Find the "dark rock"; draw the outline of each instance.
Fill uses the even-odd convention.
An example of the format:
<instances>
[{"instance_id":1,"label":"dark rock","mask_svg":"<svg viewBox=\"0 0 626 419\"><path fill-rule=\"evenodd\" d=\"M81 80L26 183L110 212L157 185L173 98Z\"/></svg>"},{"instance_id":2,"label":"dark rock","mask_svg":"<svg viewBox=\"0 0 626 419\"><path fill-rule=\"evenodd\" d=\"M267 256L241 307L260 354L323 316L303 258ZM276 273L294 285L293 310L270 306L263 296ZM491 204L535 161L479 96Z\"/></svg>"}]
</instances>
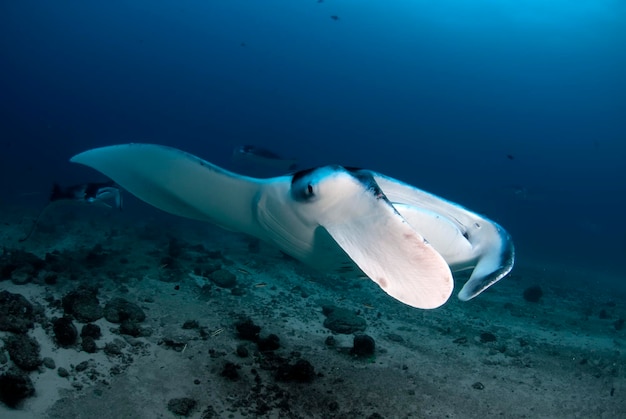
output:
<instances>
[{"instance_id":1,"label":"dark rock","mask_svg":"<svg viewBox=\"0 0 626 419\"><path fill-rule=\"evenodd\" d=\"M89 366L89 362L87 361L83 361L75 366L75 371L78 372L82 372L86 370Z\"/></svg>"},{"instance_id":2,"label":"dark rock","mask_svg":"<svg viewBox=\"0 0 626 419\"><path fill-rule=\"evenodd\" d=\"M280 340L278 336L274 334L270 334L265 338L259 339L257 342L257 346L260 352L272 351L276 350L280 348Z\"/></svg>"},{"instance_id":3,"label":"dark rock","mask_svg":"<svg viewBox=\"0 0 626 419\"><path fill-rule=\"evenodd\" d=\"M624 327L625 320L624 318L620 318L614 322L614 328L619 331L623 329Z\"/></svg>"},{"instance_id":4,"label":"dark rock","mask_svg":"<svg viewBox=\"0 0 626 419\"><path fill-rule=\"evenodd\" d=\"M69 374L68 370L62 367L59 367L57 371L57 373L60 377L65 378L69 377L70 374Z\"/></svg>"},{"instance_id":5,"label":"dark rock","mask_svg":"<svg viewBox=\"0 0 626 419\"><path fill-rule=\"evenodd\" d=\"M89 324L84 325L81 330L81 336L82 338L89 337L93 338L95 340L99 339L101 336L101 330L99 326L98 325L89 323Z\"/></svg>"},{"instance_id":6,"label":"dark rock","mask_svg":"<svg viewBox=\"0 0 626 419\"><path fill-rule=\"evenodd\" d=\"M236 323L236 327L238 334L241 339L248 340L254 342L258 341L261 328L253 323L251 319L247 318Z\"/></svg>"},{"instance_id":7,"label":"dark rock","mask_svg":"<svg viewBox=\"0 0 626 419\"><path fill-rule=\"evenodd\" d=\"M57 319L53 321L53 330L55 338L58 344L65 347L75 344L78 336L78 332L72 321L71 317L63 317Z\"/></svg>"},{"instance_id":8,"label":"dark rock","mask_svg":"<svg viewBox=\"0 0 626 419\"><path fill-rule=\"evenodd\" d=\"M186 320L182 326L182 329L188 330L191 329L199 329L200 327L199 322L195 320Z\"/></svg>"},{"instance_id":9,"label":"dark rock","mask_svg":"<svg viewBox=\"0 0 626 419\"><path fill-rule=\"evenodd\" d=\"M353 346L350 351L351 354L360 357L368 357L374 355L375 351L375 342L373 338L367 335L363 334L359 334L354 337L353 342Z\"/></svg>"},{"instance_id":10,"label":"dark rock","mask_svg":"<svg viewBox=\"0 0 626 419\"><path fill-rule=\"evenodd\" d=\"M288 364L280 365L277 370L275 377L277 381L294 381L303 383L310 382L314 379L315 375L314 367L307 360L299 359L292 365Z\"/></svg>"},{"instance_id":11,"label":"dark rock","mask_svg":"<svg viewBox=\"0 0 626 419\"><path fill-rule=\"evenodd\" d=\"M197 406L197 401L193 399L189 398L175 398L168 401L168 410L176 415L182 416L186 417L190 415Z\"/></svg>"},{"instance_id":12,"label":"dark rock","mask_svg":"<svg viewBox=\"0 0 626 419\"><path fill-rule=\"evenodd\" d=\"M127 335L135 337L137 337L141 336L142 332L142 330L140 326L136 323L127 320L127 321L122 322L119 328L119 333L123 335Z\"/></svg>"},{"instance_id":13,"label":"dark rock","mask_svg":"<svg viewBox=\"0 0 626 419\"><path fill-rule=\"evenodd\" d=\"M324 327L325 327L336 333L347 334L351 334L357 332L366 330L366 321L354 313L353 311L341 308L329 306L324 306L323 311L327 317L324 322Z\"/></svg>"},{"instance_id":14,"label":"dark rock","mask_svg":"<svg viewBox=\"0 0 626 419\"><path fill-rule=\"evenodd\" d=\"M201 419L212 419L220 417L218 413L212 405L210 405L205 408L206 409L202 412Z\"/></svg>"},{"instance_id":15,"label":"dark rock","mask_svg":"<svg viewBox=\"0 0 626 419\"><path fill-rule=\"evenodd\" d=\"M116 341L105 344L104 351L107 355L120 355L122 354L122 350L126 345L124 342L118 339L114 339Z\"/></svg>"},{"instance_id":16,"label":"dark rock","mask_svg":"<svg viewBox=\"0 0 626 419\"><path fill-rule=\"evenodd\" d=\"M482 390L486 387L480 382L474 382L476 383L472 384L472 388L473 388L477 390Z\"/></svg>"},{"instance_id":17,"label":"dark rock","mask_svg":"<svg viewBox=\"0 0 626 419\"><path fill-rule=\"evenodd\" d=\"M101 244L95 244L93 248L88 251L84 258L85 265L89 268L94 268L99 267L105 264L108 258L109 254L106 252Z\"/></svg>"},{"instance_id":18,"label":"dark rock","mask_svg":"<svg viewBox=\"0 0 626 419\"><path fill-rule=\"evenodd\" d=\"M33 275L31 271L28 267L20 267L12 272L11 277L11 281L16 285L24 285L31 282Z\"/></svg>"},{"instance_id":19,"label":"dark rock","mask_svg":"<svg viewBox=\"0 0 626 419\"><path fill-rule=\"evenodd\" d=\"M49 357L45 357L44 359L43 357L43 362L42 362L45 367L51 369L55 369L56 367L55 361L51 358Z\"/></svg>"},{"instance_id":20,"label":"dark rock","mask_svg":"<svg viewBox=\"0 0 626 419\"><path fill-rule=\"evenodd\" d=\"M142 322L145 318L145 313L139 306L122 298L114 298L105 305L104 312L104 316L109 322L116 323L121 323L127 320L134 322Z\"/></svg>"},{"instance_id":21,"label":"dark rock","mask_svg":"<svg viewBox=\"0 0 626 419\"><path fill-rule=\"evenodd\" d=\"M0 291L0 331L8 331L16 333L25 333L34 326L35 312L32 304L24 297L20 294L14 294L7 291Z\"/></svg>"},{"instance_id":22,"label":"dark rock","mask_svg":"<svg viewBox=\"0 0 626 419\"><path fill-rule=\"evenodd\" d=\"M526 288L523 293L523 297L526 301L535 303L539 302L539 301L543 295L542 287L538 286L532 286L527 288Z\"/></svg>"},{"instance_id":23,"label":"dark rock","mask_svg":"<svg viewBox=\"0 0 626 419\"><path fill-rule=\"evenodd\" d=\"M236 354L240 357L244 358L249 356L249 351L245 345L243 344L239 344L236 349Z\"/></svg>"},{"instance_id":24,"label":"dark rock","mask_svg":"<svg viewBox=\"0 0 626 419\"><path fill-rule=\"evenodd\" d=\"M81 346L84 351L88 353L95 353L97 350L97 346L95 341L93 337L89 336L86 336L82 338Z\"/></svg>"},{"instance_id":25,"label":"dark rock","mask_svg":"<svg viewBox=\"0 0 626 419\"><path fill-rule=\"evenodd\" d=\"M62 298L62 303L65 313L69 315L73 315L79 322L86 323L95 321L103 317L103 313L104 313L97 296L97 289L95 288L82 287L69 293Z\"/></svg>"},{"instance_id":26,"label":"dark rock","mask_svg":"<svg viewBox=\"0 0 626 419\"><path fill-rule=\"evenodd\" d=\"M9 371L0 375L0 400L9 407L14 408L18 406L20 402L26 398L33 396L35 392L33 384L28 375L14 371Z\"/></svg>"},{"instance_id":27,"label":"dark rock","mask_svg":"<svg viewBox=\"0 0 626 419\"><path fill-rule=\"evenodd\" d=\"M27 335L14 335L8 337L6 341L6 348L12 361L20 368L27 371L31 371L36 369L41 365L42 361L40 357L40 347L38 342L33 338Z\"/></svg>"},{"instance_id":28,"label":"dark rock","mask_svg":"<svg viewBox=\"0 0 626 419\"><path fill-rule=\"evenodd\" d=\"M31 277L35 277L45 266L45 261L32 253L20 250L12 249L12 250L0 258L0 280L5 279L11 279L12 275L15 271L20 271L26 273Z\"/></svg>"},{"instance_id":29,"label":"dark rock","mask_svg":"<svg viewBox=\"0 0 626 419\"><path fill-rule=\"evenodd\" d=\"M599 313L599 318L604 320L610 318L609 314L608 313L605 309L601 309Z\"/></svg>"},{"instance_id":30,"label":"dark rock","mask_svg":"<svg viewBox=\"0 0 626 419\"><path fill-rule=\"evenodd\" d=\"M224 269L220 269L210 274L210 279L218 286L224 288L233 288L237 285L237 281L236 276L232 273Z\"/></svg>"},{"instance_id":31,"label":"dark rock","mask_svg":"<svg viewBox=\"0 0 626 419\"><path fill-rule=\"evenodd\" d=\"M56 284L58 279L58 275L56 274L47 274L44 278L44 283L47 285L54 285Z\"/></svg>"},{"instance_id":32,"label":"dark rock","mask_svg":"<svg viewBox=\"0 0 626 419\"><path fill-rule=\"evenodd\" d=\"M325 339L325 345L329 347L334 347L336 344L336 340L333 335L329 336Z\"/></svg>"},{"instance_id":33,"label":"dark rock","mask_svg":"<svg viewBox=\"0 0 626 419\"><path fill-rule=\"evenodd\" d=\"M497 339L497 337L492 333L488 332L484 332L479 335L480 342L483 343L495 342Z\"/></svg>"},{"instance_id":34,"label":"dark rock","mask_svg":"<svg viewBox=\"0 0 626 419\"><path fill-rule=\"evenodd\" d=\"M229 379L229 380L234 381L239 379L239 374L238 372L239 366L231 362L227 362L224 366L222 370L221 375L222 376Z\"/></svg>"}]
</instances>

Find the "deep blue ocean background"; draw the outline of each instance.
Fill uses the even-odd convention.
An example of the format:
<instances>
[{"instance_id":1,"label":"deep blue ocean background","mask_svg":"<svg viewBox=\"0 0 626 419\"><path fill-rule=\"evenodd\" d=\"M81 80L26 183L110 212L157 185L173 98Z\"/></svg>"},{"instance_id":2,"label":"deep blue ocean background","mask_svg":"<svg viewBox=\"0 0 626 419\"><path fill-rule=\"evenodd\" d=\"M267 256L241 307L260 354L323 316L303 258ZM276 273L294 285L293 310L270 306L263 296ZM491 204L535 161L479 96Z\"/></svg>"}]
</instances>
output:
<instances>
[{"instance_id":1,"label":"deep blue ocean background","mask_svg":"<svg viewBox=\"0 0 626 419\"><path fill-rule=\"evenodd\" d=\"M126 142L149 142L175 146L227 167L233 147L242 144L256 144L299 159L305 166L332 163L372 168L469 207L501 223L515 238L519 265L556 265L598 273L588 281L602 286L605 277L622 278L626 249L626 4L620 0L551 0L503 1L427 0L369 1L311 0L59 1L5 0L0 3L0 205L44 206L53 181L69 184L101 180L99 173L68 163L70 156L93 147ZM143 204L129 200L129 211L146 209Z\"/></svg>"}]
</instances>

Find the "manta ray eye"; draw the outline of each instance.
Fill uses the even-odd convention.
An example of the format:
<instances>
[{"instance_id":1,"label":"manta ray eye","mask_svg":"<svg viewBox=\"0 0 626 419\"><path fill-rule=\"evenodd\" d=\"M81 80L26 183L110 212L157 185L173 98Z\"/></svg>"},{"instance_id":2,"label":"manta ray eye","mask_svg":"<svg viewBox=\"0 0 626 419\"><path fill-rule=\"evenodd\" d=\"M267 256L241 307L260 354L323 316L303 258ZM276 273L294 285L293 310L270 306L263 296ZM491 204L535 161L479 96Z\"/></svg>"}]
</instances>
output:
<instances>
[{"instance_id":1,"label":"manta ray eye","mask_svg":"<svg viewBox=\"0 0 626 419\"><path fill-rule=\"evenodd\" d=\"M313 195L313 186L310 184L308 184L307 187L307 191L309 195Z\"/></svg>"}]
</instances>

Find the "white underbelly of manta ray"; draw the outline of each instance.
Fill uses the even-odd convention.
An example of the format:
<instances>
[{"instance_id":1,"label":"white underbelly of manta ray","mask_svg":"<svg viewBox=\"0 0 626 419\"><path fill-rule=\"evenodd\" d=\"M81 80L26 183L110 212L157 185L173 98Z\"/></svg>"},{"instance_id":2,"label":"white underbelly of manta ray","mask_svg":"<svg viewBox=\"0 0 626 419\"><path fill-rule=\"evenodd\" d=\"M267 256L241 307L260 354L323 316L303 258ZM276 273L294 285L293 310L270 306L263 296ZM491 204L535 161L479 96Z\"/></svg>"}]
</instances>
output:
<instances>
[{"instance_id":1,"label":"white underbelly of manta ray","mask_svg":"<svg viewBox=\"0 0 626 419\"><path fill-rule=\"evenodd\" d=\"M178 149L153 144L125 144L92 149L75 156L70 160L96 169L139 198L158 208L176 215L211 222L228 229L249 234L274 244L297 259L314 267L339 272L356 267L394 298L413 307L428 309L439 307L449 299L453 289L452 271L472 269L472 273L458 295L461 300L469 300L508 274L514 264L514 248L509 234L496 223L453 203L399 181L371 171L333 166L327 166L269 179L259 179L237 175Z\"/></svg>"}]
</instances>

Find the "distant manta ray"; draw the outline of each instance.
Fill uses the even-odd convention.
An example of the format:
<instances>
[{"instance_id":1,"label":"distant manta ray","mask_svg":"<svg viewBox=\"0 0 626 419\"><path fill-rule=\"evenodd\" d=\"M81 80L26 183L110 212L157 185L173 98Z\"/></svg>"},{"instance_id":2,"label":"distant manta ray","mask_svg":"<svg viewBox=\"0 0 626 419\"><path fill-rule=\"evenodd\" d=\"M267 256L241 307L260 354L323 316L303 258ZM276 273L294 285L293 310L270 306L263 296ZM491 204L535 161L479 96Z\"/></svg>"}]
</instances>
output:
<instances>
[{"instance_id":1,"label":"distant manta ray","mask_svg":"<svg viewBox=\"0 0 626 419\"><path fill-rule=\"evenodd\" d=\"M292 175L261 179L238 175L178 149L150 144L124 144L88 150L71 158L72 162L83 164L101 172L139 198L160 209L176 215L213 223L229 230L243 232L276 245L279 249L309 266L331 272L368 277L390 296L412 307L427 309L439 307L449 299L454 286L452 271L471 269L472 273L457 296L464 301L473 298L508 274L514 265L514 247L509 234L496 223L451 202L384 175L372 171L333 165L300 171Z\"/></svg>"},{"instance_id":2,"label":"distant manta ray","mask_svg":"<svg viewBox=\"0 0 626 419\"><path fill-rule=\"evenodd\" d=\"M233 148L232 159L236 164L242 164L255 166L256 169L271 169L285 173L292 172L297 168L297 160L292 158L285 158L274 152L265 148L252 145L243 145Z\"/></svg>"},{"instance_id":3,"label":"distant manta ray","mask_svg":"<svg viewBox=\"0 0 626 419\"><path fill-rule=\"evenodd\" d=\"M48 203L40 212L34 222L28 234L23 238L19 239L20 243L29 239L36 229L43 214L54 205L60 203L72 202L85 203L99 203L111 207L105 201L113 199L116 209L122 209L122 195L118 186L113 182L106 182L102 183L88 183L75 185L64 188L57 184L54 184Z\"/></svg>"}]
</instances>

